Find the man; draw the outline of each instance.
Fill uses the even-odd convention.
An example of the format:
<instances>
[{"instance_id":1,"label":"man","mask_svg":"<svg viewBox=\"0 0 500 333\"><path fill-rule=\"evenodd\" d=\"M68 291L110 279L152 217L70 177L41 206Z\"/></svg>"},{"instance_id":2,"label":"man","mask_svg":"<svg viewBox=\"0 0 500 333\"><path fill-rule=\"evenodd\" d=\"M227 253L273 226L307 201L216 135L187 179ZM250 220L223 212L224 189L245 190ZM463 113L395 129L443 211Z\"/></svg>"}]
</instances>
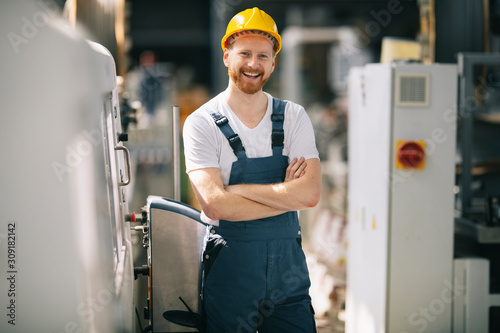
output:
<instances>
[{"instance_id":1,"label":"man","mask_svg":"<svg viewBox=\"0 0 500 333\"><path fill-rule=\"evenodd\" d=\"M233 17L221 42L224 53L223 60L230 78L227 89L189 116L183 130L187 171L193 188L202 209L202 219L209 224L203 256L203 289L202 296L207 332L247 332L274 333L315 332L314 314L309 293L310 281L301 242L297 211L315 206L319 202L321 170L311 122L302 106L276 99L262 90L274 69L276 55L281 48L281 39L273 19L261 9L254 8L245 10Z\"/></svg>"}]
</instances>

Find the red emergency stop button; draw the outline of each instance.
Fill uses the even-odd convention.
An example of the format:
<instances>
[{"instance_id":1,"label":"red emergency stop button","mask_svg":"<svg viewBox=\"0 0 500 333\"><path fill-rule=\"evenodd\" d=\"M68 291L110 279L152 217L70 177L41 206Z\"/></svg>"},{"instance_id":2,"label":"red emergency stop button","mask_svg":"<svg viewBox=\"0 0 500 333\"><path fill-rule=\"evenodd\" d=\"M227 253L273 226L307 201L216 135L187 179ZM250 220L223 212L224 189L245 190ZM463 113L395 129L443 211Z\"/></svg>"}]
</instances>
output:
<instances>
[{"instance_id":1,"label":"red emergency stop button","mask_svg":"<svg viewBox=\"0 0 500 333\"><path fill-rule=\"evenodd\" d=\"M134 224L137 220L135 212L132 212L132 213L125 216L125 220L128 222L134 222Z\"/></svg>"},{"instance_id":2,"label":"red emergency stop button","mask_svg":"<svg viewBox=\"0 0 500 333\"><path fill-rule=\"evenodd\" d=\"M425 141L397 141L397 150L396 166L397 168L412 169L420 169L424 168L425 156Z\"/></svg>"}]
</instances>

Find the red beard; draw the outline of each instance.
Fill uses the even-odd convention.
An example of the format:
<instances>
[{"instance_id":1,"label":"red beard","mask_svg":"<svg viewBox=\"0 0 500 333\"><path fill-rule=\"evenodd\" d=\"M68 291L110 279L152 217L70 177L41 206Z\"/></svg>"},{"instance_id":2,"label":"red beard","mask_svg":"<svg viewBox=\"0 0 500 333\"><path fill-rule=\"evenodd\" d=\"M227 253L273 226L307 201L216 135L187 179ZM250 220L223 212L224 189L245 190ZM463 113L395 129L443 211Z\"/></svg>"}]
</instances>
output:
<instances>
[{"instance_id":1,"label":"red beard","mask_svg":"<svg viewBox=\"0 0 500 333\"><path fill-rule=\"evenodd\" d=\"M254 94L262 90L262 89L269 79L270 75L264 77L262 72L258 73L261 75L253 82L252 82L246 78L242 71L235 73L228 68L228 74L236 86L243 92L247 94ZM251 72L250 70L245 72Z\"/></svg>"}]
</instances>

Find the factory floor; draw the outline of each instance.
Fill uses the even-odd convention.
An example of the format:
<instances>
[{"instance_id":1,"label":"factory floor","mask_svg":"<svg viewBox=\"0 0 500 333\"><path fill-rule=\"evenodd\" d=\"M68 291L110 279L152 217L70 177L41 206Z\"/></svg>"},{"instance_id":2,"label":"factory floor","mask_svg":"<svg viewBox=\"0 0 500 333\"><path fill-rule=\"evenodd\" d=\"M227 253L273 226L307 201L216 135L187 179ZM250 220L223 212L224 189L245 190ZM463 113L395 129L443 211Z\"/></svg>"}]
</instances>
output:
<instances>
[{"instance_id":1,"label":"factory floor","mask_svg":"<svg viewBox=\"0 0 500 333\"><path fill-rule=\"evenodd\" d=\"M346 289L345 272L337 270L333 268L322 260L312 252L305 250L311 282L310 294L315 312L315 317L317 333L345 333L345 307Z\"/></svg>"},{"instance_id":2,"label":"factory floor","mask_svg":"<svg viewBox=\"0 0 500 333\"><path fill-rule=\"evenodd\" d=\"M330 318L326 318L322 317L324 318L316 318L316 323L317 333L344 333L345 331L345 327L344 322L336 319L337 320L331 320Z\"/></svg>"},{"instance_id":3,"label":"factory floor","mask_svg":"<svg viewBox=\"0 0 500 333\"><path fill-rule=\"evenodd\" d=\"M306 248L305 250L311 282L310 294L315 312L315 317L317 333L345 333L345 280L342 274L336 274L316 256Z\"/></svg>"}]
</instances>

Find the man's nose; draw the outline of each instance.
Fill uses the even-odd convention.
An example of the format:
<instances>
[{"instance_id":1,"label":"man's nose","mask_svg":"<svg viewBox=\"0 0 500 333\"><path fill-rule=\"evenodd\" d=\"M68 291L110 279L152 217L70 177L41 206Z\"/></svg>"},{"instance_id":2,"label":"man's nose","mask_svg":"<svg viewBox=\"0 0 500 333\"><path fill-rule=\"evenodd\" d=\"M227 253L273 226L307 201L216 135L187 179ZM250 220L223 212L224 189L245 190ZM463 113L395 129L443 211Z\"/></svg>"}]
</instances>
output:
<instances>
[{"instance_id":1,"label":"man's nose","mask_svg":"<svg viewBox=\"0 0 500 333\"><path fill-rule=\"evenodd\" d=\"M254 68L258 66L258 56L256 55L251 57L250 58L248 62L248 66Z\"/></svg>"}]
</instances>

